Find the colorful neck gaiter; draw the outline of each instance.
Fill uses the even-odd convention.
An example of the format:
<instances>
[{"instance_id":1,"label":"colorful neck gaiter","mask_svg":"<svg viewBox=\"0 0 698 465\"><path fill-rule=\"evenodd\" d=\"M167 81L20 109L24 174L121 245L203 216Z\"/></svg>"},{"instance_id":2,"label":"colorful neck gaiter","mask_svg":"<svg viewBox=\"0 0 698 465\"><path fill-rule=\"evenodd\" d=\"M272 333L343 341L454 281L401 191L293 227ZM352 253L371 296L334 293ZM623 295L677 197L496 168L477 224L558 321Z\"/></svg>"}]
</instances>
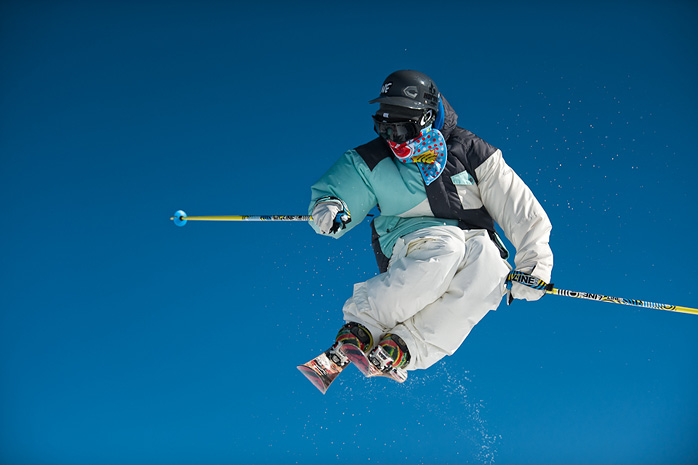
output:
<instances>
[{"instance_id":1,"label":"colorful neck gaiter","mask_svg":"<svg viewBox=\"0 0 698 465\"><path fill-rule=\"evenodd\" d=\"M431 184L443 171L446 165L447 151L445 140L441 132L429 126L421 131L419 136L402 144L398 144L391 141L387 141L390 147L395 156L403 163L416 163L421 173L426 185Z\"/></svg>"}]
</instances>

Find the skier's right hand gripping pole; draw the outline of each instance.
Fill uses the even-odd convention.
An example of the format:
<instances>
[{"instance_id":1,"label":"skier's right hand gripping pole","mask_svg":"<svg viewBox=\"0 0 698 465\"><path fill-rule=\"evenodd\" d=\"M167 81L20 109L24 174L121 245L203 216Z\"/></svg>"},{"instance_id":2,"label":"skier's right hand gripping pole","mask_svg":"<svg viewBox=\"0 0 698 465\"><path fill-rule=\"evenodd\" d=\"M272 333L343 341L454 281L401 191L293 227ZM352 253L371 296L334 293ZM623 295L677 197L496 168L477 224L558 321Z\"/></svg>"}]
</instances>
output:
<instances>
[{"instance_id":1,"label":"skier's right hand gripping pole","mask_svg":"<svg viewBox=\"0 0 698 465\"><path fill-rule=\"evenodd\" d=\"M333 197L324 197L319 199L314 208L312 215L313 221L317 226L321 233L326 235L335 233L341 229L345 228L347 224L351 222L351 216L347 207L340 199Z\"/></svg>"}]
</instances>

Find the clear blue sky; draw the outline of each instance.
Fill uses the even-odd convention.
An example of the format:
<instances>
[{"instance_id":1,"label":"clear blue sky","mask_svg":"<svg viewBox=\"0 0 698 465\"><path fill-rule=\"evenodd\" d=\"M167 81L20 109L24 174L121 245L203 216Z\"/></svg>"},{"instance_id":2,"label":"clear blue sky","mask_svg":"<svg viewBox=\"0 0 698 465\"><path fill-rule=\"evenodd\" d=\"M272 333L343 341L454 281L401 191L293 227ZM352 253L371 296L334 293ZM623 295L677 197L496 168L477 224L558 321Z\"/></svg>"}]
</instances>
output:
<instances>
[{"instance_id":1,"label":"clear blue sky","mask_svg":"<svg viewBox=\"0 0 698 465\"><path fill-rule=\"evenodd\" d=\"M354 283L376 274L366 223L338 242L317 235L306 224L192 223L177 229L168 218L179 208L191 215L305 214L312 184L343 151L373 139L370 99L376 96L385 76L396 69L413 68L431 75L460 115L460 124L499 148L544 205L553 223L554 281L561 288L697 307L695 262L698 95L698 9L694 2L495 2L367 2L89 1L1 1L0 7L0 196L2 200L0 334L0 463L23 465L375 463L438 464L698 464L698 316L548 296L536 303L519 302L489 314L455 355L399 385L383 380L366 380L350 368L323 397L295 369L328 347L341 323L341 308Z\"/></svg>"}]
</instances>

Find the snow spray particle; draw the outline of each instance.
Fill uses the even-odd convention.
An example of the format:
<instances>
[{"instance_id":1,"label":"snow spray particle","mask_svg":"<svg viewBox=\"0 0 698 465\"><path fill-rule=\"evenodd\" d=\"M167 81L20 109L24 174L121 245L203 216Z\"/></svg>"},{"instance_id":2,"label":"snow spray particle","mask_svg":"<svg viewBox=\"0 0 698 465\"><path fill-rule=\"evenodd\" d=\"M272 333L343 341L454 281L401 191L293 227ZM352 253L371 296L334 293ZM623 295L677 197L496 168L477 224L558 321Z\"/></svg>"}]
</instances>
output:
<instances>
[{"instance_id":1,"label":"snow spray particle","mask_svg":"<svg viewBox=\"0 0 698 465\"><path fill-rule=\"evenodd\" d=\"M467 386L471 381L467 376L467 372L459 372L455 375L447 368L448 364L443 361L407 380L413 384L406 384L410 400L432 415L439 417L449 428L459 440L469 443L474 447L475 456L470 458L472 463L493 464L496 454L496 444L498 437L488 433L485 420L481 416L482 403L469 398ZM433 396L424 396L422 391L435 392ZM419 395L409 392L419 390Z\"/></svg>"},{"instance_id":2,"label":"snow spray particle","mask_svg":"<svg viewBox=\"0 0 698 465\"><path fill-rule=\"evenodd\" d=\"M443 360L427 370L412 372L405 384L397 384L388 380L362 378L352 369L336 381L332 388L337 395L335 409L342 412L351 412L351 422L359 428L353 439L340 446L340 455L347 460L346 451L341 446L353 447L360 444L366 453L371 454L374 447L397 461L421 464L475 464L492 465L495 461L497 442L500 438L489 433L481 413L483 406L481 402L470 399L467 386L471 383L466 372L460 371L455 375ZM431 446L438 443L440 447L415 447L415 445ZM369 430L365 436L363 432L367 426ZM382 419L376 426L376 418Z\"/></svg>"}]
</instances>

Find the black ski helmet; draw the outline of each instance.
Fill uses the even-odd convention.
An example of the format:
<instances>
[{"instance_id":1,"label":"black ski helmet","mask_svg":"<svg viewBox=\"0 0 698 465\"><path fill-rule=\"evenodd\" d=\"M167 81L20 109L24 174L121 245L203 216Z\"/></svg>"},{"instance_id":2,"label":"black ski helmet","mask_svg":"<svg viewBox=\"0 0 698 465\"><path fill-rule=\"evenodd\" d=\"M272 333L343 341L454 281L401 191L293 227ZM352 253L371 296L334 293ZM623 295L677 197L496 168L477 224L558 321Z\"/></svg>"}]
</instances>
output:
<instances>
[{"instance_id":1,"label":"black ski helmet","mask_svg":"<svg viewBox=\"0 0 698 465\"><path fill-rule=\"evenodd\" d=\"M379 97L368 102L371 103L382 103L419 110L431 109L435 111L438 109L439 94L438 89L433 80L423 73L413 70L400 70L392 73L384 80Z\"/></svg>"}]
</instances>

